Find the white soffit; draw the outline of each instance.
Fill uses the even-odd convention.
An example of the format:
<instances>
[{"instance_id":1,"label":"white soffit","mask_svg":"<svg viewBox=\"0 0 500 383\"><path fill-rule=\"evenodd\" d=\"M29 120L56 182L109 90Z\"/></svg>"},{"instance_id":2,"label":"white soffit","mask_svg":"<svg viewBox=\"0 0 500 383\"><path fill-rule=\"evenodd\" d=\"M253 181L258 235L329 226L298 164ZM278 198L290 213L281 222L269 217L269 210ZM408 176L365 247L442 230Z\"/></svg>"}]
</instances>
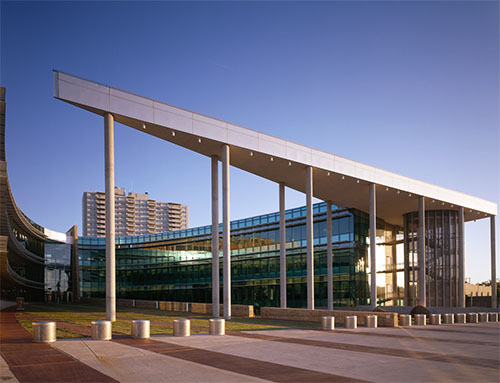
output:
<instances>
[{"instance_id":1,"label":"white soffit","mask_svg":"<svg viewBox=\"0 0 500 383\"><path fill-rule=\"evenodd\" d=\"M54 97L100 115L108 112L113 114L116 121L207 156L220 155L222 143L231 146L231 165L276 182L284 182L289 187L305 193L305 166L312 166L314 171L314 196L323 200L330 200L336 205L348 208L355 208L369 212L369 183L377 184L377 215L390 223L402 225L402 214L418 210L418 196L426 196L426 209L431 210L446 210L464 207L466 221L474 220L497 214L496 203L407 177L256 131L144 97L76 77L54 70Z\"/></svg>"}]
</instances>

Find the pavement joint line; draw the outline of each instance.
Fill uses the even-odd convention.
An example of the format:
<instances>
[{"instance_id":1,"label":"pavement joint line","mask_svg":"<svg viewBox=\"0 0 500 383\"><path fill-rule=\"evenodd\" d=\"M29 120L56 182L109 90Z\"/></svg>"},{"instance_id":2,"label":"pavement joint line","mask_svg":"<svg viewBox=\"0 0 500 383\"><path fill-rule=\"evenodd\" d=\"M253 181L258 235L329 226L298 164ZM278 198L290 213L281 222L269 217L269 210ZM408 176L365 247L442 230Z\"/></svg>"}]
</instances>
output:
<instances>
[{"instance_id":1,"label":"pavement joint line","mask_svg":"<svg viewBox=\"0 0 500 383\"><path fill-rule=\"evenodd\" d=\"M121 338L123 339L113 341L133 347L138 348L144 348L145 350L211 367L253 377L281 383L298 382L369 382L364 380L306 369L244 357L179 344L155 340L151 338L147 339Z\"/></svg>"},{"instance_id":2,"label":"pavement joint line","mask_svg":"<svg viewBox=\"0 0 500 383\"><path fill-rule=\"evenodd\" d=\"M478 358L455 355L434 353L422 351L413 351L383 347L368 346L345 343L304 339L302 338L269 336L260 334L238 333L233 332L229 335L241 336L250 338L255 337L265 340L294 344L312 346L358 352L392 356L397 357L418 359L457 364L465 364L480 367L496 369L500 368L500 361L492 359Z\"/></svg>"},{"instance_id":3,"label":"pavement joint line","mask_svg":"<svg viewBox=\"0 0 500 383\"><path fill-rule=\"evenodd\" d=\"M479 341L469 340L464 340L448 339L440 338L426 337L412 336L411 334L405 335L390 334L377 332L370 332L366 331L360 332L355 332L343 330L333 329L335 330L325 330L315 329L316 332L337 333L355 335L364 336L362 335L383 337L390 338L395 338L412 340L423 341L441 342L448 343L467 344L474 345L497 346L500 344L497 342Z\"/></svg>"},{"instance_id":4,"label":"pavement joint line","mask_svg":"<svg viewBox=\"0 0 500 383\"><path fill-rule=\"evenodd\" d=\"M68 364L76 362L72 356L73 360L61 361L55 361L51 362L43 363L44 366L48 365L63 364ZM14 367L15 368L36 367L42 365L39 363L36 363L32 364L18 364L14 366L9 366L10 368ZM65 354L69 355L70 354L65 353Z\"/></svg>"},{"instance_id":5,"label":"pavement joint line","mask_svg":"<svg viewBox=\"0 0 500 383\"><path fill-rule=\"evenodd\" d=\"M407 331L405 330L412 331L414 330L419 331L435 331L443 333L460 333L465 334L486 335L490 335L490 332L482 331L467 331L455 329L453 328L460 328L464 329L469 327L470 328L474 326L470 326L464 325L463 326L457 325L442 326L444 325L437 326L431 325L427 325L425 326L414 326L404 327L400 326L398 327L394 327L394 329L402 330ZM493 325L489 327L494 328ZM476 326L479 327L481 326ZM500 332L500 327L499 330Z\"/></svg>"}]
</instances>

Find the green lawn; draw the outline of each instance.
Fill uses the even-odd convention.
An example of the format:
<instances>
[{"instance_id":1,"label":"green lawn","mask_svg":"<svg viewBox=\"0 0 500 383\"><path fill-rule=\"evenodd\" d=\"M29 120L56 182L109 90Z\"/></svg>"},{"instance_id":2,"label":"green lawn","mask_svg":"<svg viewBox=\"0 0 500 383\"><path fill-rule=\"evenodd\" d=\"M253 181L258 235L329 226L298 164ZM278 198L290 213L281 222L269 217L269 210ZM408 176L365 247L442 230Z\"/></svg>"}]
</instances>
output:
<instances>
[{"instance_id":1,"label":"green lawn","mask_svg":"<svg viewBox=\"0 0 500 383\"><path fill-rule=\"evenodd\" d=\"M87 304L30 304L25 307L24 313L19 313L17 317L18 322L31 333L31 321L46 319L58 322L58 327L71 327L71 331L58 328L57 333L57 338L85 337L80 331L84 327L90 330L92 320L105 320L105 307ZM164 311L133 308L117 309L117 320L113 324L113 332L130 335L131 329L131 320L136 319L147 319L151 321L151 335L172 334L173 319L186 318L191 320L191 333L208 333L208 320L212 316L201 314ZM230 321L226 321L226 331L242 331L271 330L293 328L317 328L319 324L300 322L264 319L258 317L254 318L234 318Z\"/></svg>"}]
</instances>

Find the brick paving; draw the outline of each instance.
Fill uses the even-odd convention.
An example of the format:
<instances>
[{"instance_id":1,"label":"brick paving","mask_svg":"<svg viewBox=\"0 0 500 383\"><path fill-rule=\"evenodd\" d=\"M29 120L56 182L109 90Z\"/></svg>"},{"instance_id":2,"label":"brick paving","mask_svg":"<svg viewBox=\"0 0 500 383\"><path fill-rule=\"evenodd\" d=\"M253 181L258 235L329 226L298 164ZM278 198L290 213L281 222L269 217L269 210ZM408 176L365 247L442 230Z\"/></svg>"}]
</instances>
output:
<instances>
[{"instance_id":1,"label":"brick paving","mask_svg":"<svg viewBox=\"0 0 500 383\"><path fill-rule=\"evenodd\" d=\"M242 331L227 331L227 336L194 335L190 337L155 336L150 339L135 339L115 332L112 341L98 341L87 338L75 339L63 339L51 344L32 343L30 334L16 320L16 313L11 309L0 312L0 353L19 382L115 382L134 383L139 381L160 383L179 382L215 383L230 382L386 382L390 381L413 382L469 381L480 382L500 381L500 324L492 323L412 327L321 331L313 329ZM170 328L172 324L160 320L151 323ZM21 314L24 319L43 319L42 316ZM58 321L58 328L69 329L70 323ZM206 333L207 327L196 327ZM74 328L80 334L82 329Z\"/></svg>"},{"instance_id":2,"label":"brick paving","mask_svg":"<svg viewBox=\"0 0 500 383\"><path fill-rule=\"evenodd\" d=\"M19 382L101 382L105 383L110 382L117 382L112 378L103 374L70 356L44 343L33 343L31 334L16 321L14 308L6 308L0 312L0 353Z\"/></svg>"},{"instance_id":3,"label":"brick paving","mask_svg":"<svg viewBox=\"0 0 500 383\"><path fill-rule=\"evenodd\" d=\"M368 382L365 380L361 380L339 375L311 370L248 358L211 351L202 349L156 341L152 339L138 339L125 338L113 340L115 342L173 357L216 368L262 379L283 383L292 382L302 383L303 382Z\"/></svg>"},{"instance_id":4,"label":"brick paving","mask_svg":"<svg viewBox=\"0 0 500 383\"><path fill-rule=\"evenodd\" d=\"M328 341L298 338L284 337L266 335L247 332L232 332L231 335L269 341L320 347L348 351L352 351L364 353L370 353L380 355L393 356L407 358L419 359L464 365L468 365L476 367L500 369L500 360L496 359L489 359L467 356L439 354L438 353L380 347Z\"/></svg>"}]
</instances>

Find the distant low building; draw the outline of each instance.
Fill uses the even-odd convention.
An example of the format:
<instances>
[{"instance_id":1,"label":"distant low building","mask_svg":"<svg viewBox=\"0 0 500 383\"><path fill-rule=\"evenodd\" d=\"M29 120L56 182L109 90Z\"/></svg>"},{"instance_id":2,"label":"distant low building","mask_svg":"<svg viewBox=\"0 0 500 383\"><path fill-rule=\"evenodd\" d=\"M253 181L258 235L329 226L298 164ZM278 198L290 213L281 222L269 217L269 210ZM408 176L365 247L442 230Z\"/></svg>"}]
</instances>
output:
<instances>
[{"instance_id":1,"label":"distant low building","mask_svg":"<svg viewBox=\"0 0 500 383\"><path fill-rule=\"evenodd\" d=\"M117 236L126 236L151 234L183 229L187 229L189 224L188 217L188 206L177 203L156 201L149 199L148 193L137 193L129 192L127 196L124 188L115 187L115 232ZM82 204L82 216L83 236L94 237L105 237L106 210L105 206L106 194L103 192L87 191L83 193Z\"/></svg>"},{"instance_id":2,"label":"distant low building","mask_svg":"<svg viewBox=\"0 0 500 383\"><path fill-rule=\"evenodd\" d=\"M480 296L490 296L491 294L491 287L489 286L474 284L465 281L465 285L464 290L466 296L471 296L471 295L475 297Z\"/></svg>"}]
</instances>

